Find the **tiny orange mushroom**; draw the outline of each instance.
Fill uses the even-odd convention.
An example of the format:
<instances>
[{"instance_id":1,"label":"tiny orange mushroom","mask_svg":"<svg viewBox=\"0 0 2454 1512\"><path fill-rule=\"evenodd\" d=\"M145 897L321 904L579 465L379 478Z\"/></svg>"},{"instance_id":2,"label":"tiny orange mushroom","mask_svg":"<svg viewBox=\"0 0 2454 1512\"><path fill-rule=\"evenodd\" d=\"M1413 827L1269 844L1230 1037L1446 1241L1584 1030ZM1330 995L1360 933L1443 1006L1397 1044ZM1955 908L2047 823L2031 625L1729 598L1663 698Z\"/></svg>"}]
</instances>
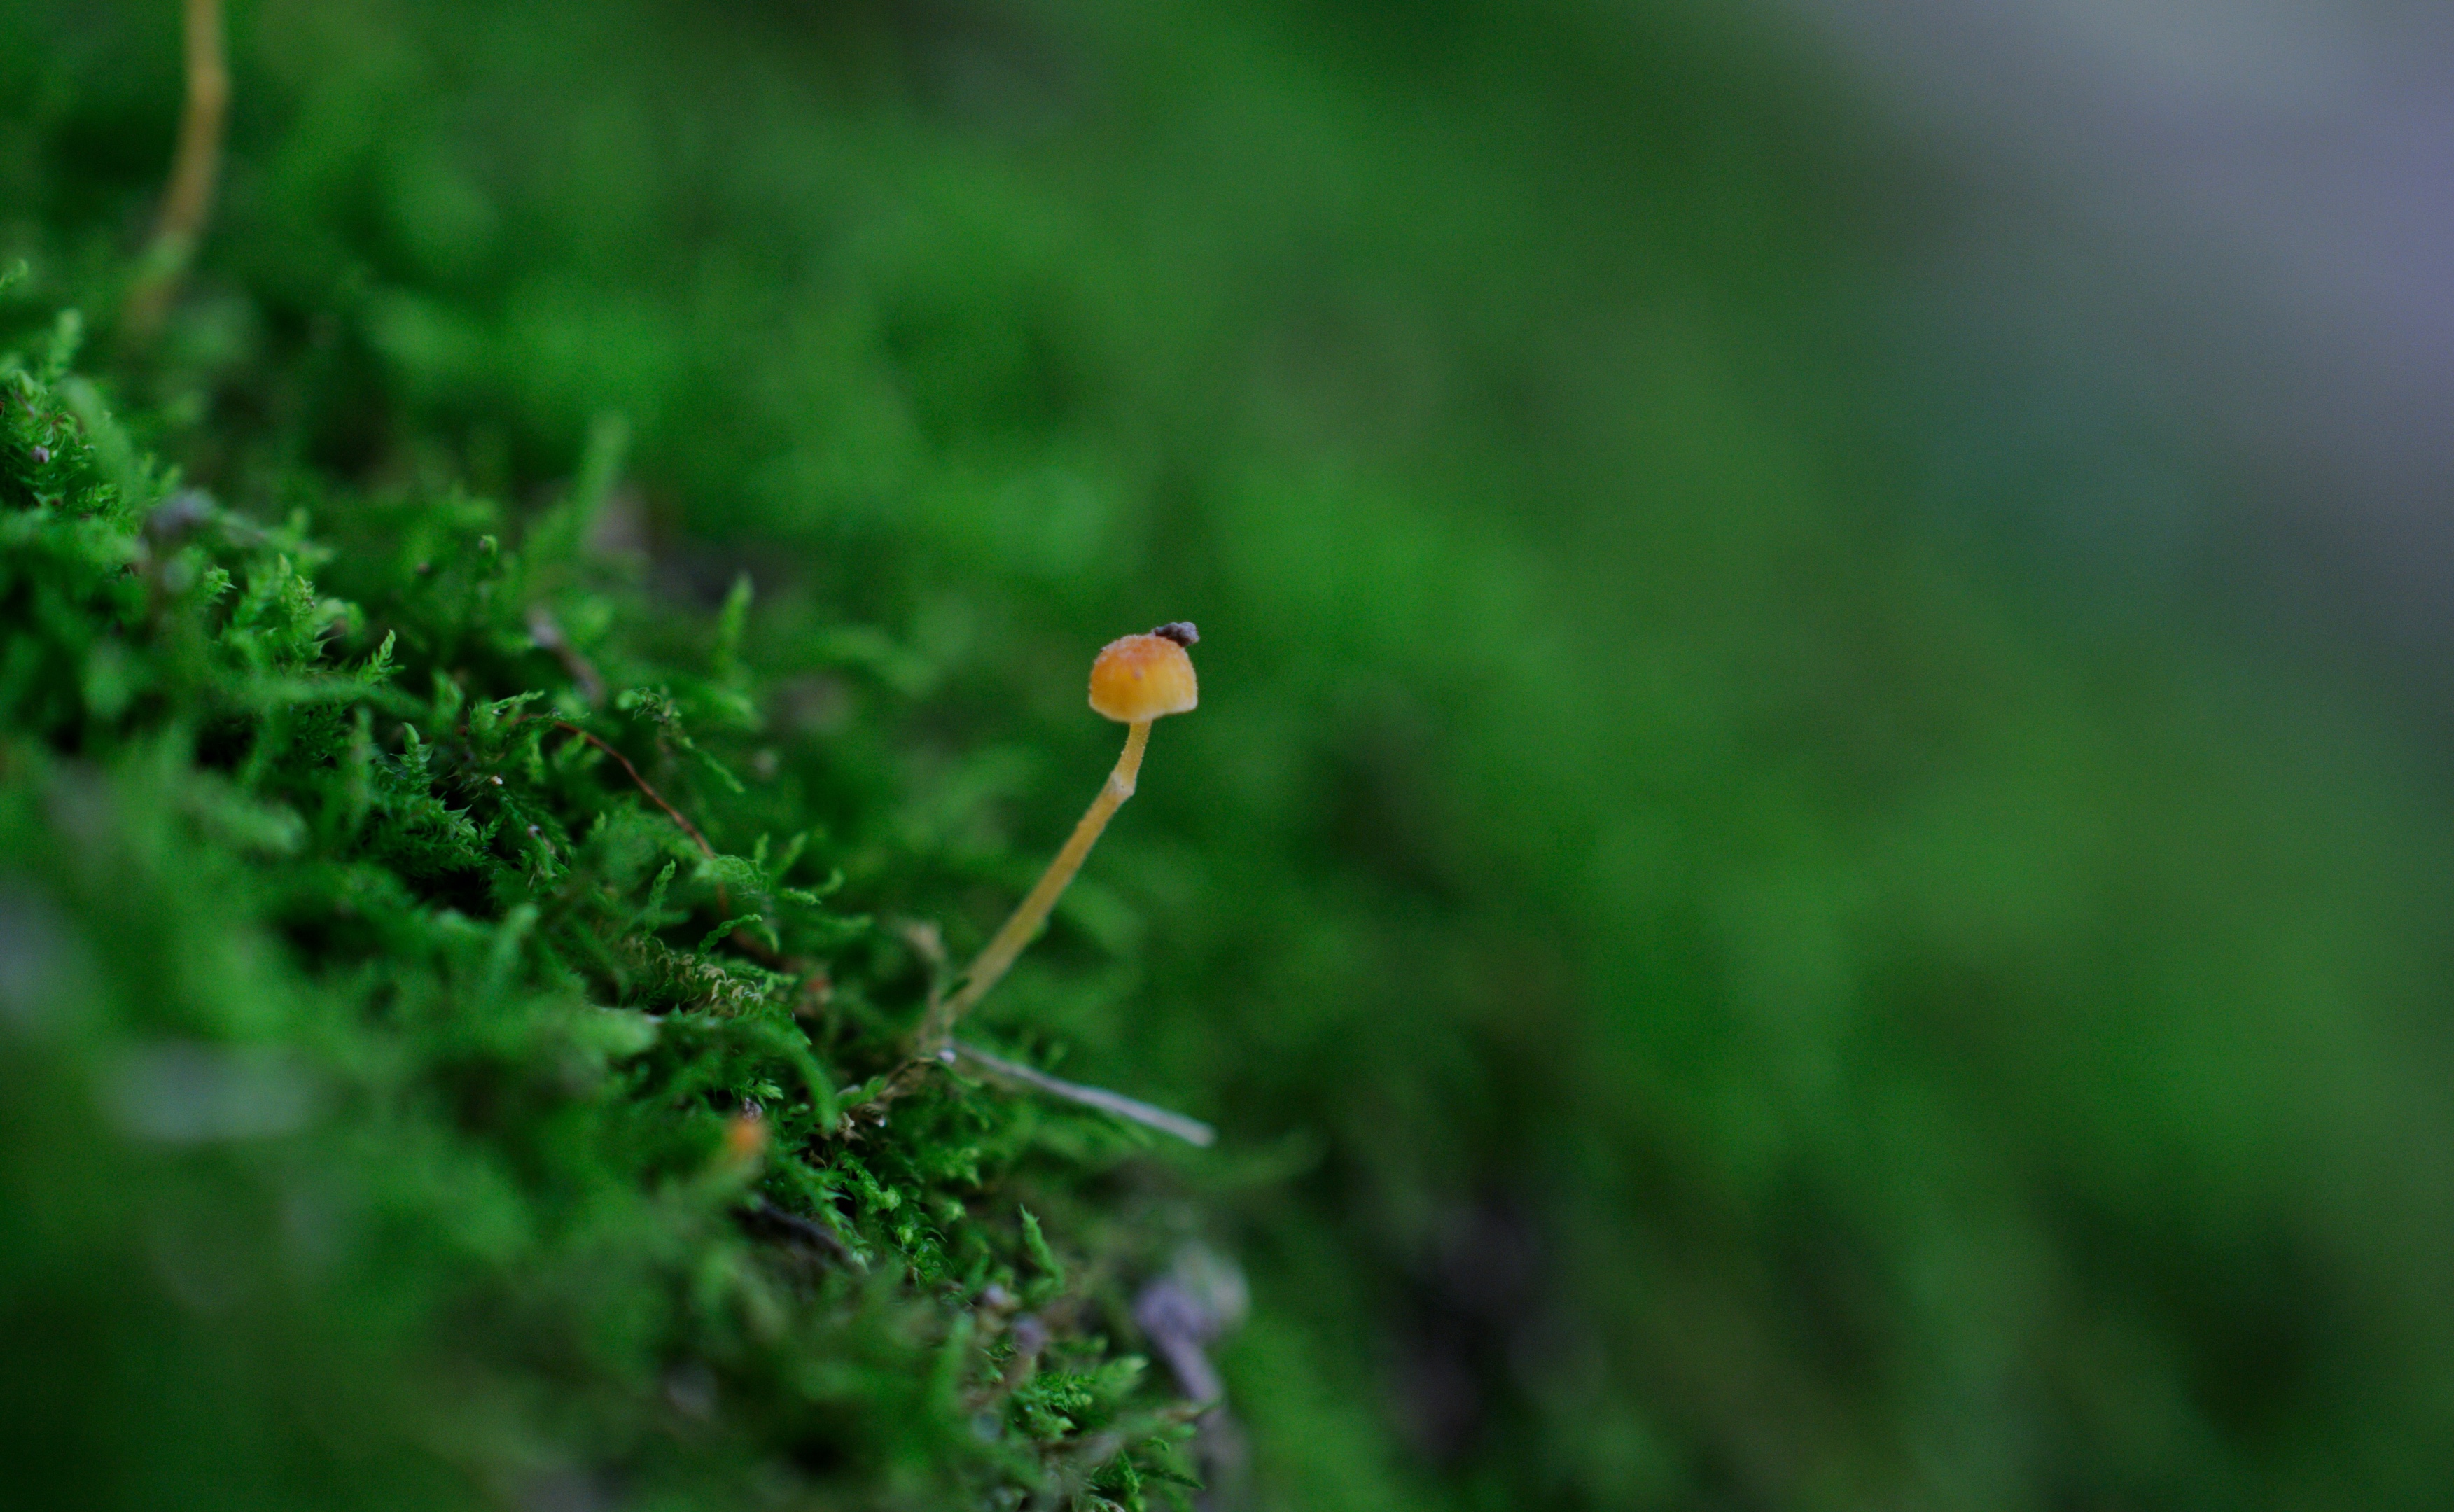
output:
<instances>
[{"instance_id":1,"label":"tiny orange mushroom","mask_svg":"<svg viewBox=\"0 0 2454 1512\"><path fill-rule=\"evenodd\" d=\"M1106 645L1094 662L1089 684L1089 706L1108 718L1132 725L1144 725L1161 716L1192 711L1198 703L1197 680L1186 648L1197 642L1197 633L1189 621L1162 626L1150 634L1125 636Z\"/></svg>"},{"instance_id":2,"label":"tiny orange mushroom","mask_svg":"<svg viewBox=\"0 0 2454 1512\"><path fill-rule=\"evenodd\" d=\"M1046 918L1117 808L1134 794L1152 723L1157 718L1193 710L1198 703L1197 680L1187 650L1200 638L1193 623L1179 621L1111 642L1096 655L1089 680L1089 704L1097 714L1129 726L1124 751L1100 792L1049 867L966 972L959 989L940 1005L924 1038L923 1052L934 1054L948 1043L954 1025L1002 978Z\"/></svg>"}]
</instances>

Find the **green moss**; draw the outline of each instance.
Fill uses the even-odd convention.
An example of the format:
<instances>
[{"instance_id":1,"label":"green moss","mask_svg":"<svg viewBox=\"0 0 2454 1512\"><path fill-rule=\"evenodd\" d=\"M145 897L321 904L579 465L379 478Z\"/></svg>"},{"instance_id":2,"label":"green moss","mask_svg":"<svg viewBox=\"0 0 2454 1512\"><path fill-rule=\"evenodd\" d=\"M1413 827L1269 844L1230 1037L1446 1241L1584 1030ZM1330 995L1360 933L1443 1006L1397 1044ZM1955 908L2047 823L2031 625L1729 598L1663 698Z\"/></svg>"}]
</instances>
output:
<instances>
[{"instance_id":1,"label":"green moss","mask_svg":"<svg viewBox=\"0 0 2454 1512\"><path fill-rule=\"evenodd\" d=\"M85 1455L11 1454L35 1474L106 1475L193 1506L211 1484L276 1486L329 1506L468 1498L573 1476L654 1504L804 1484L894 1504L1061 1491L1076 1502L1181 1480L1181 1413L1102 1339L1123 1325L1115 1254L1073 1285L1016 1193L1094 1174L1141 1145L1134 1133L925 1075L884 1124L846 1119L857 1090L898 1069L926 969L879 924L829 904L841 872L786 802L732 775L773 754L742 656L747 584L712 615L653 611L619 570L584 550L615 470L593 456L569 498L524 520L456 490L371 503L318 492L277 529L231 513L139 453L71 365L78 326L67 315L34 355L0 357L0 928L9 994L0 1039L11 1212L35 1242L9 1246L8 1332L157 1335L123 1358L175 1366L97 1401L10 1374L11 1431L77 1436ZM1027 1296L1061 1369L1007 1371L989 1287ZM212 1425L208 1460L174 1423L201 1412ZM45 1108L88 1098L104 1118L46 1120ZM312 530L322 510L352 520L339 544ZM65 1482L37 1487L51 1505L83 1500Z\"/></svg>"},{"instance_id":2,"label":"green moss","mask_svg":"<svg viewBox=\"0 0 2454 1512\"><path fill-rule=\"evenodd\" d=\"M1342 1507L2435 1505L2454 1473L2453 1274L2452 817L2436 758L2359 708L2364 666L2316 691L2236 643L2186 585L2253 555L2228 477L2120 412L2138 376L2004 352L1934 289L1925 207L1957 204L1741 4L1111 5L1061 0L253 0L234 5L229 191L156 344L132 351L111 328L176 124L177 26L159 0L0 0L0 249L36 265L0 308L50 435L91 445L48 474L11 434L0 789L0 1466L50 1506L980 1504L1026 1491L1165 1502L1171 1450L1091 1462L1126 1423L1174 1431L1158 1362L1117 1402L1021 1408L1030 1370L1095 1381L1146 1347L1124 1300L1196 1237L1249 1276L1252 1325L1217 1346L1263 1504ZM819 1131L884 1088L942 958L962 961L1027 887L1116 755L1079 683L1093 647L1178 615L1203 624L1201 713L1161 725L1136 796L1038 943L966 1028L995 1053L1185 1111L1221 1131L1197 1159L1039 1094L934 1080L850 1139ZM54 369L56 308L94 314L91 356Z\"/></svg>"}]
</instances>

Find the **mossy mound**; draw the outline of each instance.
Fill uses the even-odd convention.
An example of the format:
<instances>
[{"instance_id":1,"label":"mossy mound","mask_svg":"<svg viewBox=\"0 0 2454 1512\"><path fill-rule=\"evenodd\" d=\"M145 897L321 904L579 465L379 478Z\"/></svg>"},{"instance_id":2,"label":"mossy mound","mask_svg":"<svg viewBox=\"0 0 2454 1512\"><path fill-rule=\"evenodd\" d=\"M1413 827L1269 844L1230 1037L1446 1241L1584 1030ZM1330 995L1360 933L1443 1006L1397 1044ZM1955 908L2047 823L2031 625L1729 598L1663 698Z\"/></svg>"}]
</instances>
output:
<instances>
[{"instance_id":1,"label":"mossy mound","mask_svg":"<svg viewBox=\"0 0 2454 1512\"><path fill-rule=\"evenodd\" d=\"M214 220L150 346L120 324L179 124L180 30L160 0L0 0L0 253L33 269L6 297L0 755L0 1487L55 1506L915 1506L1209 1496L1249 1447L1248 1508L2436 1505L2453 1473L2453 1050L2454 815L2434 757L2361 705L2366 664L2285 668L2221 627L2299 625L2253 592L2241 490L2120 399L2138 381L1967 317L1926 215L1990 214L1888 135L1773 12L1652 0L1121 6L1066 0L263 0L230 7L233 112ZM966 1024L982 1050L1216 1124L1203 1152L1040 1092L931 1066L872 1123L942 965L969 958L1033 880L1117 753L1081 681L1101 642L1178 616L1202 625L1200 712L1160 725L1137 793L1039 941ZM1149 1321L1243 1275L1252 1316L1211 1352L1237 1416L1195 1423ZM93 317L81 368L56 311Z\"/></svg>"},{"instance_id":2,"label":"mossy mound","mask_svg":"<svg viewBox=\"0 0 2454 1512\"><path fill-rule=\"evenodd\" d=\"M746 1503L835 1485L863 1503L935 1505L1051 1495L1139 1507L1147 1487L1190 1484L1193 1409L1134 1352L1129 1286L1167 1264L1168 1226L1036 1222L1150 1143L1127 1124L985 1089L907 1057L914 1018L941 967L922 931L832 909L842 874L806 794L837 784L822 746L768 729L742 649L748 582L714 615L656 609L590 540L616 474L612 427L562 499L525 520L467 494L347 503L345 536L251 524L142 455L71 363L79 324L65 315L37 357L0 360L0 852L10 858L0 908L0 1158L16 1241L0 1247L10 1479L33 1503L424 1505L484 1495L621 1496L624 1505ZM67 1385L35 1365L55 1339L108 1375Z\"/></svg>"}]
</instances>

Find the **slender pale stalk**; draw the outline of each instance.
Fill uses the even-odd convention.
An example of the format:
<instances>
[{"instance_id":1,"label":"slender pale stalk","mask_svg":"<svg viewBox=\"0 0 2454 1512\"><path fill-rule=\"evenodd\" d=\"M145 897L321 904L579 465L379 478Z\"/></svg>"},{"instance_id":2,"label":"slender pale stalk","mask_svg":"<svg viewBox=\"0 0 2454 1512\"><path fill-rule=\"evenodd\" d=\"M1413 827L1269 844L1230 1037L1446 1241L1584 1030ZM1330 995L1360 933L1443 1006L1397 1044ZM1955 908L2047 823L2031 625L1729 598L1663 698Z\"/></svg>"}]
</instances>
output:
<instances>
[{"instance_id":1,"label":"slender pale stalk","mask_svg":"<svg viewBox=\"0 0 2454 1512\"><path fill-rule=\"evenodd\" d=\"M1046 871L968 969L959 990L937 1006L921 1039L922 1054L933 1054L946 1043L955 1024L1002 977L1037 932L1117 808L1134 794L1152 721L1131 723L1124 750L1101 790Z\"/></svg>"},{"instance_id":2,"label":"slender pale stalk","mask_svg":"<svg viewBox=\"0 0 2454 1512\"><path fill-rule=\"evenodd\" d=\"M185 97L171 174L144 266L126 298L121 325L130 338L141 342L149 339L163 320L211 214L220 165L231 89L227 61L221 0L184 0Z\"/></svg>"},{"instance_id":3,"label":"slender pale stalk","mask_svg":"<svg viewBox=\"0 0 2454 1512\"><path fill-rule=\"evenodd\" d=\"M187 0L184 9L186 100L174 152L172 172L157 224L156 236L191 245L199 237L209 216L218 174L230 87L225 50L221 0Z\"/></svg>"},{"instance_id":4,"label":"slender pale stalk","mask_svg":"<svg viewBox=\"0 0 2454 1512\"><path fill-rule=\"evenodd\" d=\"M970 1060L989 1074L1086 1106L1093 1107L1167 1134L1198 1147L1207 1147L1216 1141L1217 1130L1198 1120L1102 1088L1063 1080L1028 1065L1000 1058L972 1045L955 1040L945 1054Z\"/></svg>"}]
</instances>

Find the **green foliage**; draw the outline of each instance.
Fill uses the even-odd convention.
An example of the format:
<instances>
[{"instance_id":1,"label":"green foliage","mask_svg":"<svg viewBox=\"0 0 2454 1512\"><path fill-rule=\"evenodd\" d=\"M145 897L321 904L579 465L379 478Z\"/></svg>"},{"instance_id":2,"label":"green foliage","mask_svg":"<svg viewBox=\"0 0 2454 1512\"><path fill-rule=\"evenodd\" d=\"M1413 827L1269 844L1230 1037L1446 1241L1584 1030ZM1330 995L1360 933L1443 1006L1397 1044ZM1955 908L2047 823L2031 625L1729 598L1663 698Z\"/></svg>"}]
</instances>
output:
<instances>
[{"instance_id":1,"label":"green foliage","mask_svg":"<svg viewBox=\"0 0 2454 1512\"><path fill-rule=\"evenodd\" d=\"M2190 467L2062 428L2102 402L2102 373L2039 380L2008 442L1956 369L1921 387L1901 287L1934 281L1913 220L1935 191L1742 8L1652 3L1117 5L964 0L239 0L228 192L157 346L131 351L111 326L176 121L176 30L162 4L0 0L0 255L33 258L0 310L12 347L0 695L0 1464L48 1506L973 1504L1022 1490L1163 1506L1195 1458L1123 1298L1198 1234L1250 1274L1251 1321L1216 1353L1250 1444L1249 1503L1313 1508L2435 1506L2453 1474L2454 1058L2444 1032L2454 840L2441 778L2354 706L2209 636L2176 568L2130 600L2030 563L2021 593L1967 544L1999 503L2086 519ZM975 1030L988 1047L1215 1121L1220 1146L1180 1165L1090 1114L938 1078L852 1139L822 1132L887 1089L934 974L996 925L1115 756L1079 680L1101 640L1177 616L1202 624L1203 710L1160 727L1136 798Z\"/></svg>"},{"instance_id":2,"label":"green foliage","mask_svg":"<svg viewBox=\"0 0 2454 1512\"><path fill-rule=\"evenodd\" d=\"M11 1481L53 1505L102 1501L289 1495L322 1505L377 1505L576 1478L651 1501L711 1501L831 1486L866 1504L1061 1489L1077 1505L1179 1471L1164 1395L1083 1331L1121 1321L1114 1280L1070 1289L1036 1221L976 1218L1053 1173L1093 1171L1136 1144L1119 1131L1076 1132L1048 1156L1037 1114L938 1080L895 1109L891 1127L849 1120L837 1088L895 1069L915 999L910 961L870 919L832 910L810 835L703 851L680 805L723 840L772 816L729 771L763 734L739 650L750 595L737 587L712 624L663 624L582 546L608 468L526 525L469 494L316 502L353 522L338 552L310 533L306 511L269 530L225 509L137 453L71 363L79 327L65 316L37 358L0 357L0 818L5 1177L20 1240L4 1247ZM125 1330L134 1360L172 1364L100 1401L44 1380L28 1350L57 1332L93 1340ZM1074 1368L1007 1371L990 1292L1027 1294ZM220 1423L210 1478L174 1424L199 1412ZM47 1111L89 1097L103 1113L70 1145ZM200 1318L219 1347L180 1347Z\"/></svg>"}]
</instances>

